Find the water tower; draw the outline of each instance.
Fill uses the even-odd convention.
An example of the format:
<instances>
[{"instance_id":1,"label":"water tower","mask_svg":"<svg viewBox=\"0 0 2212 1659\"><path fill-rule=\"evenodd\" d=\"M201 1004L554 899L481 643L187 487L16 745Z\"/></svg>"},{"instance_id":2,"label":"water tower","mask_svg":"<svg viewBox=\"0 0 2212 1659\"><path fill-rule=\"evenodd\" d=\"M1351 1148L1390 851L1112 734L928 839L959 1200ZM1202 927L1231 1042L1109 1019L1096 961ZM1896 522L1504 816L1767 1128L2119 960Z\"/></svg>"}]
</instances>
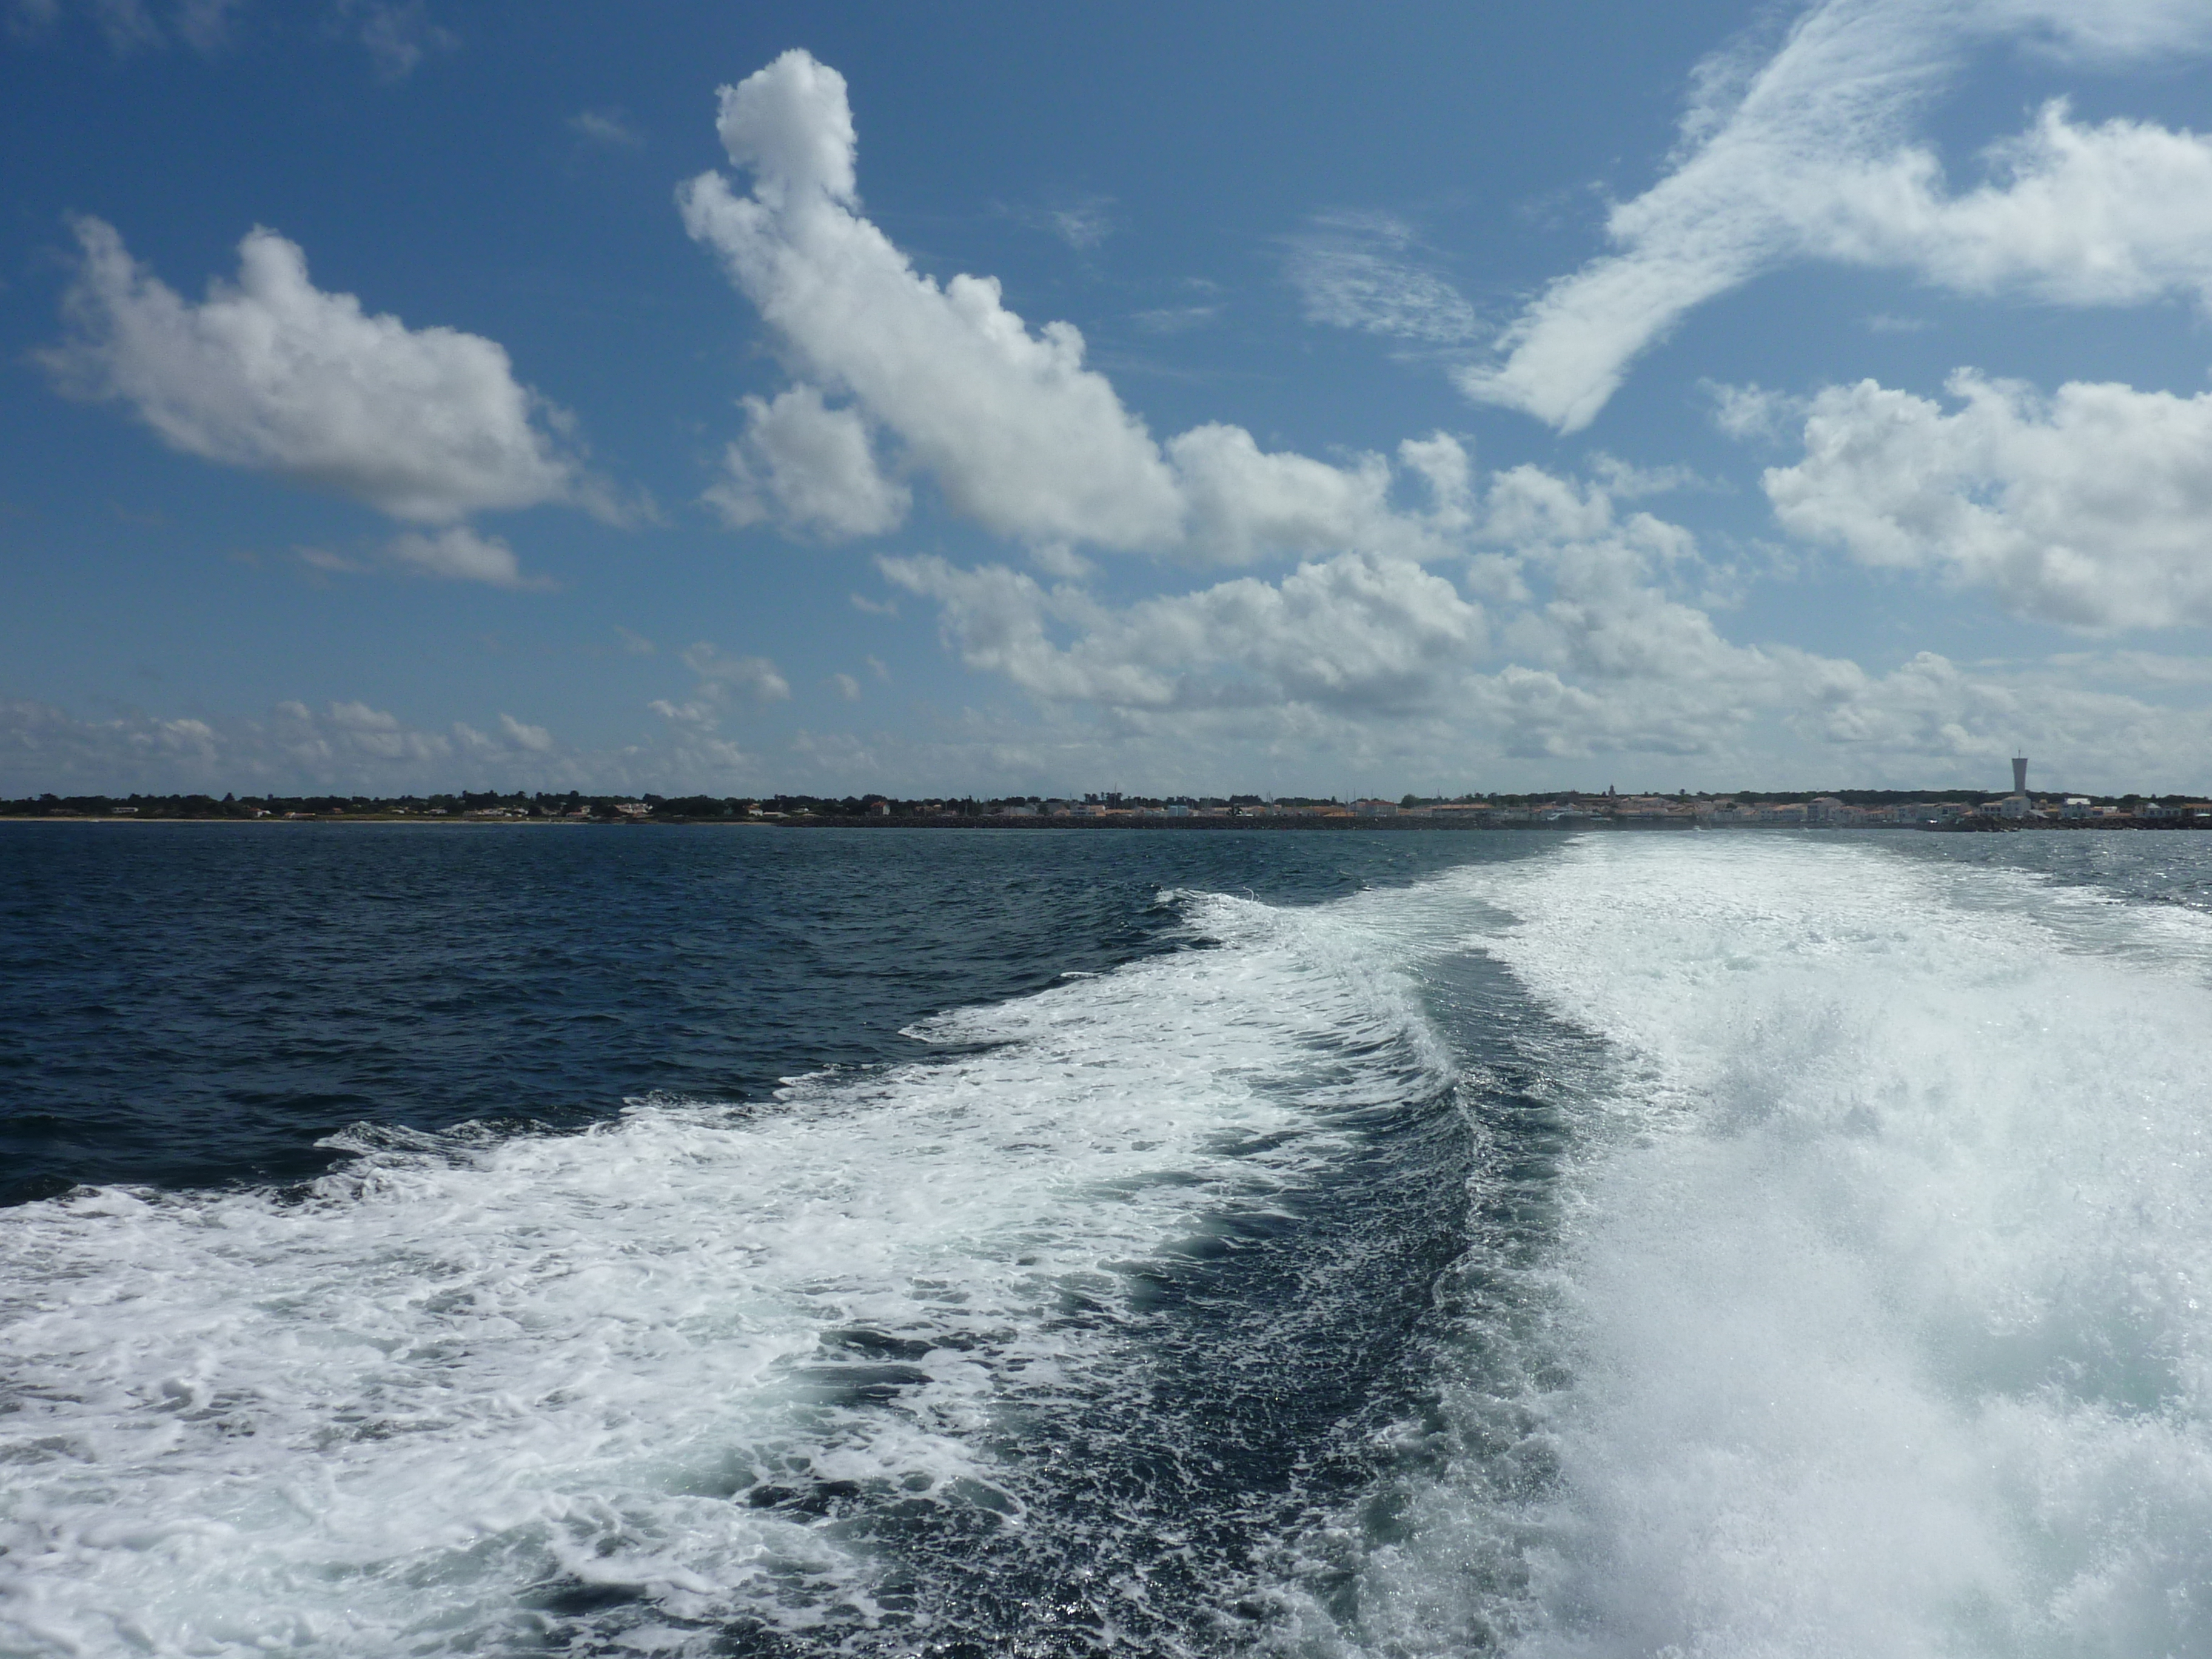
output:
<instances>
[{"instance_id":1,"label":"water tower","mask_svg":"<svg viewBox=\"0 0 2212 1659\"><path fill-rule=\"evenodd\" d=\"M2027 757L2014 757L2011 762L2014 776L2014 793L2017 796L2026 796L2027 791L2027 776L2028 760Z\"/></svg>"}]
</instances>

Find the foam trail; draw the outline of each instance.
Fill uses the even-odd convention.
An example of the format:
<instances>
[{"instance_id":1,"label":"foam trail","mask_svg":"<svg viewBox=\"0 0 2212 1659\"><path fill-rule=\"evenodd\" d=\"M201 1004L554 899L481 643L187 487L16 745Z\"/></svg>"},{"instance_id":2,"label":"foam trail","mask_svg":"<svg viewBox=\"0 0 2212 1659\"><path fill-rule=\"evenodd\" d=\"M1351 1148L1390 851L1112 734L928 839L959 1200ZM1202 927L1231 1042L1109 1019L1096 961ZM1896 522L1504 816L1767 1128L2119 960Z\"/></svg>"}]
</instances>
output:
<instances>
[{"instance_id":1,"label":"foam trail","mask_svg":"<svg viewBox=\"0 0 2212 1659\"><path fill-rule=\"evenodd\" d=\"M2212 1018L2203 916L2119 905L2008 872L1906 857L1875 843L1778 836L1583 839L1557 859L1453 874L1442 885L1491 897L1519 920L1479 941L1570 1025L1601 1036L1607 1056L1579 1107L1543 1257L1519 1274L1510 1317L1489 1313L1462 1332L1456 1463L1420 1486L1403 1534L1371 1549L1357 1618L1310 1622L1310 1646L1379 1653L1505 1650L1534 1659L1697 1656L1719 1659L2143 1659L2212 1653L2212 1166L2207 1127Z\"/></svg>"},{"instance_id":2,"label":"foam trail","mask_svg":"<svg viewBox=\"0 0 2212 1659\"><path fill-rule=\"evenodd\" d=\"M1181 897L1199 948L936 1022L924 1033L965 1051L884 1073L807 1078L757 1109L651 1100L592 1133L517 1138L356 1134L356 1163L301 1195L100 1191L0 1216L0 1313L7 1320L0 1440L0 1652L480 1654L619 1640L637 1650L705 1650L738 1629L836 1645L856 1632L925 1631L933 1610L883 1544L902 1528L976 1539L1022 1530L1047 1492L1004 1427L1010 1408L1047 1418L1118 1385L1128 1269L1223 1213L1257 1214L1324 1169L1345 1141L1344 1115L1437 1094L1450 1069L1389 952L1351 921L1225 898Z\"/></svg>"}]
</instances>

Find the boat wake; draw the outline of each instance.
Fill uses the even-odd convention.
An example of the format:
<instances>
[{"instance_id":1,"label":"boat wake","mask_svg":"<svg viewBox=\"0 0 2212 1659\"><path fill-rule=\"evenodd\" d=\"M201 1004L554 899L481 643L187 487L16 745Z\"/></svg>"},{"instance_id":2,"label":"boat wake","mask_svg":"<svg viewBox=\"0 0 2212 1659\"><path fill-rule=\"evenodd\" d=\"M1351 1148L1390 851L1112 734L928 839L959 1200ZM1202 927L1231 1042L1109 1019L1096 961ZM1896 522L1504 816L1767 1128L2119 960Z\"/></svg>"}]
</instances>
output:
<instances>
[{"instance_id":1,"label":"boat wake","mask_svg":"<svg viewBox=\"0 0 2212 1659\"><path fill-rule=\"evenodd\" d=\"M755 1103L649 1098L585 1133L349 1132L349 1164L301 1189L86 1192L0 1213L7 1355L0 1426L0 1650L12 1654L976 1653L1634 1656L2158 1656L2212 1652L2212 1209L2201 1085L2212 1070L2212 920L1872 839L1586 837L1300 909L1198 891L1170 894L1183 948L922 1025L926 1061L801 1077Z\"/></svg>"}]
</instances>

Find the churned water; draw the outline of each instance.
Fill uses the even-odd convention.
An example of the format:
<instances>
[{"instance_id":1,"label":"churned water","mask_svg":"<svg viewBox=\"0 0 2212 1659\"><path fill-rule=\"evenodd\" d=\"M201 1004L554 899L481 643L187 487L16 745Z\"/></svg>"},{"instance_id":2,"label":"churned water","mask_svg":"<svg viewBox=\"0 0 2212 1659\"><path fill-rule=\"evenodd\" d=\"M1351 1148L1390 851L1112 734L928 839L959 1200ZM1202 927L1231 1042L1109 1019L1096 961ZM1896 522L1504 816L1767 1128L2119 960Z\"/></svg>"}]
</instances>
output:
<instances>
[{"instance_id":1,"label":"churned water","mask_svg":"<svg viewBox=\"0 0 2212 1659\"><path fill-rule=\"evenodd\" d=\"M2204 1127L2212 1057L2212 848L2191 836L825 832L14 825L0 836L0 1651L10 1654L1189 1654L1629 1656L2192 1656L2212 1652L2212 1209Z\"/></svg>"}]
</instances>

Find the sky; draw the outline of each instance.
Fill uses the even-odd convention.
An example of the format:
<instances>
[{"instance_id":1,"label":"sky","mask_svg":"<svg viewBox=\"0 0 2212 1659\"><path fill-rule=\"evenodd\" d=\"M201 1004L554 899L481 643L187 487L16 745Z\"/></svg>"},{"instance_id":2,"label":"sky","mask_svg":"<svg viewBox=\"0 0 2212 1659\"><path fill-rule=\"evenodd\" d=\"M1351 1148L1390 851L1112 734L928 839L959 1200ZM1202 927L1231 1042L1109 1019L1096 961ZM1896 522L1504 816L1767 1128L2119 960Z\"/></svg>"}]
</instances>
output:
<instances>
[{"instance_id":1,"label":"sky","mask_svg":"<svg viewBox=\"0 0 2212 1659\"><path fill-rule=\"evenodd\" d=\"M458 789L914 795L2008 787L2014 753L2039 787L2164 793L2212 790L2212 9L2195 0L1320 5L495 4L442 0L0 0L0 793L420 793Z\"/></svg>"}]
</instances>

